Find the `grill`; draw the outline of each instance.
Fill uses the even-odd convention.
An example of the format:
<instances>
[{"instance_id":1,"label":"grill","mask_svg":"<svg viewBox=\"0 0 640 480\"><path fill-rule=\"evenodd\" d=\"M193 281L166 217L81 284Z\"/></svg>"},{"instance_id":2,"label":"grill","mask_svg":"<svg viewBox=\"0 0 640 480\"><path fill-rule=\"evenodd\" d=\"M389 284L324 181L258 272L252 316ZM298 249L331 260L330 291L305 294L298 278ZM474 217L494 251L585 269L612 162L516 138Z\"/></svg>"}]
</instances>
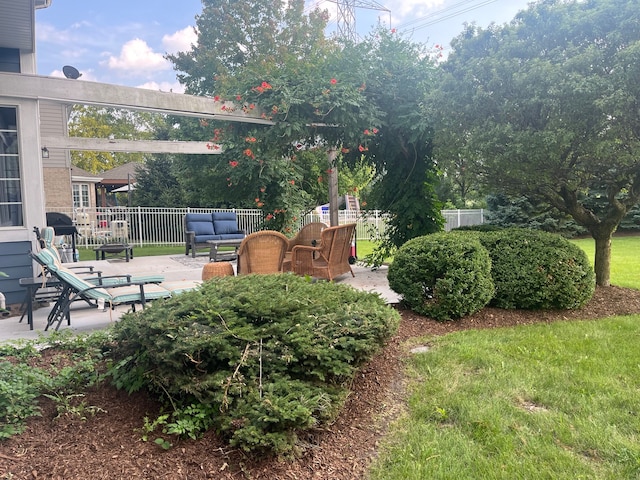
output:
<instances>
[{"instance_id":1,"label":"grill","mask_svg":"<svg viewBox=\"0 0 640 480\"><path fill-rule=\"evenodd\" d=\"M48 212L46 215L47 226L52 227L56 235L63 235L70 236L72 245L71 247L72 256L75 262L76 238L78 232L71 218L65 214L57 212Z\"/></svg>"}]
</instances>

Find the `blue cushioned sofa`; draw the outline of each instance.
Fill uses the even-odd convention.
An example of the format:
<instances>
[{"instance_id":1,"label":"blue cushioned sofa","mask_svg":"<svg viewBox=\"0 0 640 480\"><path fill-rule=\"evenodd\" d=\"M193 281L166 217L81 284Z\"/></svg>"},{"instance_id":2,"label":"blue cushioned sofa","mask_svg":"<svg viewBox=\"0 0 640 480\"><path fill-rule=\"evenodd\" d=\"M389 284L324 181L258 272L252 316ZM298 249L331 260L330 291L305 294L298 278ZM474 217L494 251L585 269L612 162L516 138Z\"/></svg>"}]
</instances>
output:
<instances>
[{"instance_id":1,"label":"blue cushioned sofa","mask_svg":"<svg viewBox=\"0 0 640 480\"><path fill-rule=\"evenodd\" d=\"M190 249L192 257L195 257L197 248L202 247L211 247L206 242L210 240L233 240L237 239L242 240L245 236L245 232L238 228L236 212L214 212L212 213L187 213L184 218L185 246L185 255L189 255Z\"/></svg>"}]
</instances>

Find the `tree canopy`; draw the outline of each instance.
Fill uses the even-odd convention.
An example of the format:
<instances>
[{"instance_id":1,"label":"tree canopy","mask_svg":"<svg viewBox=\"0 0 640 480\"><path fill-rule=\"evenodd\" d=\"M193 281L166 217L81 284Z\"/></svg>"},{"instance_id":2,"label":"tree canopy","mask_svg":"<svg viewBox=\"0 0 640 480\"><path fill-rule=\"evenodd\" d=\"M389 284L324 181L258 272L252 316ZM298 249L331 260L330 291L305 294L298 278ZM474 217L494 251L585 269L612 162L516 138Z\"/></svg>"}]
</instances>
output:
<instances>
[{"instance_id":1,"label":"tree canopy","mask_svg":"<svg viewBox=\"0 0 640 480\"><path fill-rule=\"evenodd\" d=\"M107 138L111 136L119 139L140 140L145 140L154 138L157 128L162 123L161 119L155 118L149 113L134 112L125 110L77 105L73 108L69 123L69 134L76 137ZM144 162L146 156L141 153L131 153L88 151L72 151L71 156L73 164L91 173L99 173L130 162Z\"/></svg>"},{"instance_id":2,"label":"tree canopy","mask_svg":"<svg viewBox=\"0 0 640 480\"><path fill-rule=\"evenodd\" d=\"M495 191L513 195L523 195L535 202L545 202L570 215L594 237L596 244L596 282L608 286L611 237L621 220L640 199L640 62L640 11L634 3L621 0L577 1L543 0L517 15L510 24L482 29L471 25L452 42L452 52L443 67L445 78L433 103L440 120L439 127L446 139L456 138L461 151L472 161L480 178ZM599 200L597 209L588 202L595 197ZM443 147L438 154L447 155Z\"/></svg>"},{"instance_id":3,"label":"tree canopy","mask_svg":"<svg viewBox=\"0 0 640 480\"><path fill-rule=\"evenodd\" d=\"M430 160L432 132L421 110L433 66L423 49L381 30L360 44L342 43L324 36L328 14L316 9L305 15L303 1L277 2L260 1L250 6L242 2L206 0L202 14L197 19L198 42L194 50L170 57L189 92L235 102L238 108L249 110L261 108L263 117L274 121L273 126L200 122L200 124L181 122L182 134L202 135L208 128L213 143L221 145L224 153L211 158L190 158L184 166L184 176L201 198L221 204L262 208L269 228L287 230L300 214L319 203L321 190L338 165L343 172L347 169L348 189L352 194L373 182L378 193L372 197L375 204L396 214L391 231L397 238L392 245L397 246L413 236L440 229L439 208L431 190L425 186L433 167Z\"/></svg>"}]
</instances>

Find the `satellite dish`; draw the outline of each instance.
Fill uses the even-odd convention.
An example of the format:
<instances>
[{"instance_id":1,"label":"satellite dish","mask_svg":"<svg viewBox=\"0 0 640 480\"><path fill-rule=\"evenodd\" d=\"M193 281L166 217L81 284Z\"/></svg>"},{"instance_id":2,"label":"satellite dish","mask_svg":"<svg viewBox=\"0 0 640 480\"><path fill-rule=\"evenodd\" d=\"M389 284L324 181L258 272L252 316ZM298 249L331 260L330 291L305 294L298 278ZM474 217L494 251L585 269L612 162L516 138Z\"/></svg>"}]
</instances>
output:
<instances>
[{"instance_id":1,"label":"satellite dish","mask_svg":"<svg viewBox=\"0 0 640 480\"><path fill-rule=\"evenodd\" d=\"M66 78L71 79L77 79L82 75L76 68L72 66L67 65L63 67L62 71Z\"/></svg>"}]
</instances>

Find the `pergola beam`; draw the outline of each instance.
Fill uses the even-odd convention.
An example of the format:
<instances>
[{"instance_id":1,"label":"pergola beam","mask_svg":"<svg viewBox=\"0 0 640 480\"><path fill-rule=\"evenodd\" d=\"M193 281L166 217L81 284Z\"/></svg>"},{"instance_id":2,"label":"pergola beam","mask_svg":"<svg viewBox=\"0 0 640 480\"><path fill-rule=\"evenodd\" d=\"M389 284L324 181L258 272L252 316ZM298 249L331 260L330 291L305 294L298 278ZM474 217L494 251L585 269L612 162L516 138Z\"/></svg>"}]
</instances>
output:
<instances>
[{"instance_id":1,"label":"pergola beam","mask_svg":"<svg viewBox=\"0 0 640 480\"><path fill-rule=\"evenodd\" d=\"M256 109L246 112L232 102L221 102L211 98L182 94L156 91L138 88L62 78L10 73L0 73L0 85L2 85L2 96L36 100L44 100L68 104L79 104L183 116L269 125L273 125L272 121L262 118L261 112Z\"/></svg>"},{"instance_id":2,"label":"pergola beam","mask_svg":"<svg viewBox=\"0 0 640 480\"><path fill-rule=\"evenodd\" d=\"M76 137L41 137L41 147L49 149L93 151L122 152L186 154L220 154L223 150L220 145L208 142L188 141L131 140Z\"/></svg>"}]
</instances>

